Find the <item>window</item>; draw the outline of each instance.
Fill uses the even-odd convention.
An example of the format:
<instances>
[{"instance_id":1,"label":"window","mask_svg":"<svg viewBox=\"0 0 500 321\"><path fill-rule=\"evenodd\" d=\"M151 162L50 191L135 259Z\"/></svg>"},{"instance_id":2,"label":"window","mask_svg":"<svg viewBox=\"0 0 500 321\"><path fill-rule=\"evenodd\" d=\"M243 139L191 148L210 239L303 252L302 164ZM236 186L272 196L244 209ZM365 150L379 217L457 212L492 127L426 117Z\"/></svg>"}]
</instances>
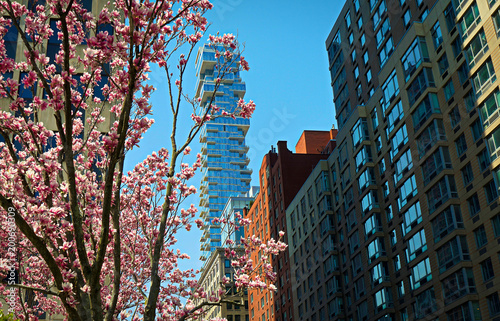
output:
<instances>
[{"instance_id":1,"label":"window","mask_svg":"<svg viewBox=\"0 0 500 321\"><path fill-rule=\"evenodd\" d=\"M369 185L375 185L376 183L375 178L374 171L372 167L368 167L363 171L358 179L358 186L360 191L360 195Z\"/></svg>"},{"instance_id":2,"label":"window","mask_svg":"<svg viewBox=\"0 0 500 321\"><path fill-rule=\"evenodd\" d=\"M440 214L439 213L433 221L432 219L432 225L434 237L434 241L438 242L447 235L456 229L463 229L464 225L459 205L452 205L443 210Z\"/></svg>"},{"instance_id":3,"label":"window","mask_svg":"<svg viewBox=\"0 0 500 321\"><path fill-rule=\"evenodd\" d=\"M481 59L488 50L488 44L486 38L485 33L482 28L477 34L471 41L465 50L465 54L470 68L471 68Z\"/></svg>"},{"instance_id":4,"label":"window","mask_svg":"<svg viewBox=\"0 0 500 321\"><path fill-rule=\"evenodd\" d=\"M403 16L403 20L405 27L408 27L410 23L411 19L411 13L409 9L407 9L404 14Z\"/></svg>"},{"instance_id":5,"label":"window","mask_svg":"<svg viewBox=\"0 0 500 321\"><path fill-rule=\"evenodd\" d=\"M443 41L442 33L441 30L439 22L440 21L436 22L432 28L431 33L432 38L435 49L436 49L440 46Z\"/></svg>"},{"instance_id":6,"label":"window","mask_svg":"<svg viewBox=\"0 0 500 321\"><path fill-rule=\"evenodd\" d=\"M479 213L480 209L479 199L477 193L474 194L474 195L467 200L469 211L471 217L474 216Z\"/></svg>"},{"instance_id":7,"label":"window","mask_svg":"<svg viewBox=\"0 0 500 321\"><path fill-rule=\"evenodd\" d=\"M397 182L402 179L402 178L413 166L411 151L411 149L407 149L396 162L396 167L394 177L394 181Z\"/></svg>"},{"instance_id":8,"label":"window","mask_svg":"<svg viewBox=\"0 0 500 321\"><path fill-rule=\"evenodd\" d=\"M454 273L442 280L443 288L444 304L450 304L465 295L470 294L476 293L476 289L473 274L471 268L463 268Z\"/></svg>"},{"instance_id":9,"label":"window","mask_svg":"<svg viewBox=\"0 0 500 321\"><path fill-rule=\"evenodd\" d=\"M342 188L346 188L349 183L351 178L349 166L342 174Z\"/></svg>"},{"instance_id":10,"label":"window","mask_svg":"<svg viewBox=\"0 0 500 321\"><path fill-rule=\"evenodd\" d=\"M372 287L374 287L381 283L385 281L390 281L390 277L388 272L387 263L385 262L381 262L377 264L370 270L370 275L371 279Z\"/></svg>"},{"instance_id":11,"label":"window","mask_svg":"<svg viewBox=\"0 0 500 321\"><path fill-rule=\"evenodd\" d=\"M486 148L481 151L481 152L478 156L478 161L480 166L481 172L485 171L489 166L491 163L490 156L489 156Z\"/></svg>"},{"instance_id":12,"label":"window","mask_svg":"<svg viewBox=\"0 0 500 321\"><path fill-rule=\"evenodd\" d=\"M467 149L467 145L465 137L465 135L463 134L459 136L459 137L455 142L456 147L457 151L457 154L459 157L465 153Z\"/></svg>"},{"instance_id":13,"label":"window","mask_svg":"<svg viewBox=\"0 0 500 321\"><path fill-rule=\"evenodd\" d=\"M451 161L447 147L439 147L433 154L424 161L421 167L424 180L424 185L426 185L443 170L452 168Z\"/></svg>"},{"instance_id":14,"label":"window","mask_svg":"<svg viewBox=\"0 0 500 321\"><path fill-rule=\"evenodd\" d=\"M419 200L417 202L410 207L409 207L407 211L403 213L404 220L402 226L402 230L404 236L408 233L420 223L422 222L422 217Z\"/></svg>"},{"instance_id":15,"label":"window","mask_svg":"<svg viewBox=\"0 0 500 321\"><path fill-rule=\"evenodd\" d=\"M353 33L351 32L348 37L349 44L352 45L354 40Z\"/></svg>"},{"instance_id":16,"label":"window","mask_svg":"<svg viewBox=\"0 0 500 321\"><path fill-rule=\"evenodd\" d=\"M394 128L404 116L404 113L402 103L400 99L394 106L389 113L388 118L388 126L386 130L386 132L387 138L391 133Z\"/></svg>"},{"instance_id":17,"label":"window","mask_svg":"<svg viewBox=\"0 0 500 321\"><path fill-rule=\"evenodd\" d=\"M332 86L333 88L335 98L337 98L340 94L339 92L346 80L346 75L345 68L342 68L341 72L340 72L335 81L334 81Z\"/></svg>"},{"instance_id":18,"label":"window","mask_svg":"<svg viewBox=\"0 0 500 321\"><path fill-rule=\"evenodd\" d=\"M360 299L364 294L365 292L365 285L364 278L362 277L356 281L354 285L354 289L356 300Z\"/></svg>"},{"instance_id":19,"label":"window","mask_svg":"<svg viewBox=\"0 0 500 321\"><path fill-rule=\"evenodd\" d=\"M487 203L488 204L492 203L496 199L498 195L498 191L494 180L489 181L484 187Z\"/></svg>"},{"instance_id":20,"label":"window","mask_svg":"<svg viewBox=\"0 0 500 321\"><path fill-rule=\"evenodd\" d=\"M369 217L365 222L364 225L365 233L365 237L368 238L375 233L379 231L382 231L382 226L379 213L375 213Z\"/></svg>"},{"instance_id":21,"label":"window","mask_svg":"<svg viewBox=\"0 0 500 321\"><path fill-rule=\"evenodd\" d=\"M385 181L382 186L384 198L387 198L390 193L389 185L389 181Z\"/></svg>"},{"instance_id":22,"label":"window","mask_svg":"<svg viewBox=\"0 0 500 321\"><path fill-rule=\"evenodd\" d=\"M407 243L408 245L406 250L407 262L410 262L423 252L427 250L426 238L424 229L421 229L421 230L408 240Z\"/></svg>"},{"instance_id":23,"label":"window","mask_svg":"<svg viewBox=\"0 0 500 321\"><path fill-rule=\"evenodd\" d=\"M417 37L410 46L403 56L401 60L405 77L405 82L408 81L411 76L416 70L418 68L422 61L429 61L429 57L428 50L425 40L425 38L421 37Z\"/></svg>"},{"instance_id":24,"label":"window","mask_svg":"<svg viewBox=\"0 0 500 321\"><path fill-rule=\"evenodd\" d=\"M414 305L415 314L415 318L418 319L424 318L432 313L437 310L437 306L435 297L434 288L432 287L416 296L416 301Z\"/></svg>"},{"instance_id":25,"label":"window","mask_svg":"<svg viewBox=\"0 0 500 321\"><path fill-rule=\"evenodd\" d=\"M400 195L398 199L398 204L399 210L406 205L408 201L418 193L415 175L413 175L410 177L401 185L400 190Z\"/></svg>"},{"instance_id":26,"label":"window","mask_svg":"<svg viewBox=\"0 0 500 321\"><path fill-rule=\"evenodd\" d=\"M344 55L342 54L340 54L334 61L332 66L330 70L330 73L332 82L335 80L336 76L341 68L343 67L344 59Z\"/></svg>"},{"instance_id":27,"label":"window","mask_svg":"<svg viewBox=\"0 0 500 321\"><path fill-rule=\"evenodd\" d=\"M405 123L396 133L391 140L391 150L390 155L392 160L404 146L408 141L408 135Z\"/></svg>"},{"instance_id":28,"label":"window","mask_svg":"<svg viewBox=\"0 0 500 321\"><path fill-rule=\"evenodd\" d=\"M355 250L359 247L359 234L357 230L349 237L349 244L350 254L353 254Z\"/></svg>"},{"instance_id":29,"label":"window","mask_svg":"<svg viewBox=\"0 0 500 321\"><path fill-rule=\"evenodd\" d=\"M362 269L362 261L361 254L357 254L351 261L352 261L351 265L353 277L357 275ZM361 279L363 279L362 277ZM364 286L364 283L363 284Z\"/></svg>"},{"instance_id":30,"label":"window","mask_svg":"<svg viewBox=\"0 0 500 321\"><path fill-rule=\"evenodd\" d=\"M446 51L438 61L439 71L440 69L440 75L443 76L443 75L447 70L449 66L448 60L447 58Z\"/></svg>"},{"instance_id":31,"label":"window","mask_svg":"<svg viewBox=\"0 0 500 321\"><path fill-rule=\"evenodd\" d=\"M385 288L385 287L380 290L374 294L374 302L375 308L377 312L392 306L392 297L390 288Z\"/></svg>"},{"instance_id":32,"label":"window","mask_svg":"<svg viewBox=\"0 0 500 321\"><path fill-rule=\"evenodd\" d=\"M456 16L455 11L451 3L445 8L444 13L445 18L447 27L449 33L451 33L451 32L455 26L455 20Z\"/></svg>"},{"instance_id":33,"label":"window","mask_svg":"<svg viewBox=\"0 0 500 321\"><path fill-rule=\"evenodd\" d=\"M382 237L377 237L370 243L369 243L367 248L368 254L368 261L370 265L374 260L375 260L380 257L386 255L384 243Z\"/></svg>"},{"instance_id":34,"label":"window","mask_svg":"<svg viewBox=\"0 0 500 321\"><path fill-rule=\"evenodd\" d=\"M435 119L425 128L417 139L417 145L419 153L419 157L421 158L439 141L446 141L447 139L445 133L443 122L441 119Z\"/></svg>"},{"instance_id":35,"label":"window","mask_svg":"<svg viewBox=\"0 0 500 321\"><path fill-rule=\"evenodd\" d=\"M385 39L386 36L391 29L390 25L389 20L387 17L382 24L379 30L377 31L375 36L376 40L377 47L378 49Z\"/></svg>"},{"instance_id":36,"label":"window","mask_svg":"<svg viewBox=\"0 0 500 321\"><path fill-rule=\"evenodd\" d=\"M356 213L354 210L350 212L346 215L346 220L348 231L349 232L351 231L354 226L356 226L357 222L356 217Z\"/></svg>"},{"instance_id":37,"label":"window","mask_svg":"<svg viewBox=\"0 0 500 321\"><path fill-rule=\"evenodd\" d=\"M496 215L496 216L492 218L492 223L494 231L494 235L495 237L499 237L500 235L500 215Z\"/></svg>"},{"instance_id":38,"label":"window","mask_svg":"<svg viewBox=\"0 0 500 321\"><path fill-rule=\"evenodd\" d=\"M382 108L384 113L387 108L395 97L398 95L399 91L399 87L395 69L394 69L382 86L382 89L384 97Z\"/></svg>"},{"instance_id":39,"label":"window","mask_svg":"<svg viewBox=\"0 0 500 321\"><path fill-rule=\"evenodd\" d=\"M441 274L456 264L461 261L470 261L470 257L468 248L465 236L457 236L446 243L437 250L438 264Z\"/></svg>"},{"instance_id":40,"label":"window","mask_svg":"<svg viewBox=\"0 0 500 321\"><path fill-rule=\"evenodd\" d=\"M471 183L474 177L473 174L471 163L469 162L468 164L464 166L461 170L464 186L470 185L468 184Z\"/></svg>"},{"instance_id":41,"label":"window","mask_svg":"<svg viewBox=\"0 0 500 321\"><path fill-rule=\"evenodd\" d=\"M379 206L378 202L378 198L376 190L371 190L362 198L361 202L361 206L364 214L365 213L366 213L374 208L378 208Z\"/></svg>"},{"instance_id":42,"label":"window","mask_svg":"<svg viewBox=\"0 0 500 321\"><path fill-rule=\"evenodd\" d=\"M368 162L372 162L372 155L370 146L366 145L362 147L362 149L356 154L355 158L356 164L356 169L357 171Z\"/></svg>"},{"instance_id":43,"label":"window","mask_svg":"<svg viewBox=\"0 0 500 321\"><path fill-rule=\"evenodd\" d=\"M350 11L348 11L345 16L346 27L347 29L350 28L351 24L351 22Z\"/></svg>"},{"instance_id":44,"label":"window","mask_svg":"<svg viewBox=\"0 0 500 321\"><path fill-rule=\"evenodd\" d=\"M480 263L481 267L482 274L483 278L483 281L486 282L494 278L494 271L492 263L491 258L487 258L487 259Z\"/></svg>"},{"instance_id":45,"label":"window","mask_svg":"<svg viewBox=\"0 0 500 321\"><path fill-rule=\"evenodd\" d=\"M500 92L497 88L493 94L486 99L484 103L479 109L482 123L486 129L499 115L500 113Z\"/></svg>"},{"instance_id":46,"label":"window","mask_svg":"<svg viewBox=\"0 0 500 321\"><path fill-rule=\"evenodd\" d=\"M491 58L489 58L478 70L475 75L472 76L474 87L476 90L476 96L478 97L488 89L496 79L496 75L492 63Z\"/></svg>"},{"instance_id":47,"label":"window","mask_svg":"<svg viewBox=\"0 0 500 321\"><path fill-rule=\"evenodd\" d=\"M318 198L324 193L322 192L326 192L330 191L330 187L328 174L326 171L322 171L315 181L316 193Z\"/></svg>"},{"instance_id":48,"label":"window","mask_svg":"<svg viewBox=\"0 0 500 321\"><path fill-rule=\"evenodd\" d=\"M458 22L460 33L461 31L462 39L466 39L470 33L477 25L481 20L479 13L478 7L475 1L470 5L469 9L464 13L462 19Z\"/></svg>"},{"instance_id":49,"label":"window","mask_svg":"<svg viewBox=\"0 0 500 321\"><path fill-rule=\"evenodd\" d=\"M382 147L382 141L381 136L378 136L375 140L375 144L377 153L379 153L381 151Z\"/></svg>"},{"instance_id":50,"label":"window","mask_svg":"<svg viewBox=\"0 0 500 321\"><path fill-rule=\"evenodd\" d=\"M368 69L366 72L366 82L369 83L371 82L372 76L371 69Z\"/></svg>"},{"instance_id":51,"label":"window","mask_svg":"<svg viewBox=\"0 0 500 321\"><path fill-rule=\"evenodd\" d=\"M332 42L328 48L328 54L330 65L331 63L337 54L340 50L341 39L340 32L338 30Z\"/></svg>"},{"instance_id":52,"label":"window","mask_svg":"<svg viewBox=\"0 0 500 321\"><path fill-rule=\"evenodd\" d=\"M428 200L429 214L433 213L437 209L450 198L457 198L458 195L454 179L454 177L449 175L445 175L444 177L428 190L426 194Z\"/></svg>"},{"instance_id":53,"label":"window","mask_svg":"<svg viewBox=\"0 0 500 321\"><path fill-rule=\"evenodd\" d=\"M470 90L463 98L465 103L467 113L468 112L470 112L475 106L475 101L476 99L475 92L474 90Z\"/></svg>"},{"instance_id":54,"label":"window","mask_svg":"<svg viewBox=\"0 0 500 321\"><path fill-rule=\"evenodd\" d=\"M360 31L363 25L363 21L362 16L358 19L357 24L358 28Z\"/></svg>"},{"instance_id":55,"label":"window","mask_svg":"<svg viewBox=\"0 0 500 321\"><path fill-rule=\"evenodd\" d=\"M360 82L356 88L357 99L360 99L358 100L362 99L362 95L363 93L361 84Z\"/></svg>"},{"instance_id":56,"label":"window","mask_svg":"<svg viewBox=\"0 0 500 321\"><path fill-rule=\"evenodd\" d=\"M330 255L324 264L325 274L328 275L332 272L336 270L338 270L339 266L338 261L338 257L335 255Z\"/></svg>"},{"instance_id":57,"label":"window","mask_svg":"<svg viewBox=\"0 0 500 321\"><path fill-rule=\"evenodd\" d=\"M455 40L453 40L451 44L455 60L462 52L462 42L461 37L456 37Z\"/></svg>"},{"instance_id":58,"label":"window","mask_svg":"<svg viewBox=\"0 0 500 321\"><path fill-rule=\"evenodd\" d=\"M6 34L5 34L3 38L6 51L6 57L8 58L15 59L16 57L17 42L18 36L18 31L16 27L11 23L10 27L5 26L8 29ZM6 18L6 20L12 21L10 19Z\"/></svg>"},{"instance_id":59,"label":"window","mask_svg":"<svg viewBox=\"0 0 500 321\"><path fill-rule=\"evenodd\" d=\"M351 53L351 56L353 64L357 61L356 60L357 53L355 48ZM359 73L359 68L358 70L358 75ZM357 75L355 78L357 79ZM355 71L356 73L356 68Z\"/></svg>"},{"instance_id":60,"label":"window","mask_svg":"<svg viewBox=\"0 0 500 321\"><path fill-rule=\"evenodd\" d=\"M458 13L462 10L464 5L467 1L465 0L452 0L453 7L455 8L456 12L457 13Z\"/></svg>"},{"instance_id":61,"label":"window","mask_svg":"<svg viewBox=\"0 0 500 321\"><path fill-rule=\"evenodd\" d=\"M449 115L451 124L451 127L454 128L460 123L461 119L460 111L457 105L451 111Z\"/></svg>"},{"instance_id":62,"label":"window","mask_svg":"<svg viewBox=\"0 0 500 321\"><path fill-rule=\"evenodd\" d=\"M373 31L375 31L377 29L378 25L380 22L384 13L387 11L385 0L381 0L380 4L373 14Z\"/></svg>"},{"instance_id":63,"label":"window","mask_svg":"<svg viewBox=\"0 0 500 321\"><path fill-rule=\"evenodd\" d=\"M426 258L413 267L410 279L410 285L412 290L414 290L418 288L423 284L431 280L432 278L432 274L429 258Z\"/></svg>"},{"instance_id":64,"label":"window","mask_svg":"<svg viewBox=\"0 0 500 321\"><path fill-rule=\"evenodd\" d=\"M368 318L368 309L367 302L366 300L361 303L357 305L357 312L358 320L363 320Z\"/></svg>"},{"instance_id":65,"label":"window","mask_svg":"<svg viewBox=\"0 0 500 321\"><path fill-rule=\"evenodd\" d=\"M460 85L464 85L469 79L469 67L467 63L462 63L464 64L461 64L457 71L458 72ZM467 86L466 84L465 86Z\"/></svg>"},{"instance_id":66,"label":"window","mask_svg":"<svg viewBox=\"0 0 500 321\"><path fill-rule=\"evenodd\" d=\"M325 195L320 201L318 205L318 210L320 217L325 214L326 211L331 211L332 209L332 203L331 199L329 195Z\"/></svg>"},{"instance_id":67,"label":"window","mask_svg":"<svg viewBox=\"0 0 500 321\"><path fill-rule=\"evenodd\" d=\"M394 50L394 46L393 42L392 37L389 37L388 39L382 47L382 48L379 53L380 67L382 67L385 63Z\"/></svg>"},{"instance_id":68,"label":"window","mask_svg":"<svg viewBox=\"0 0 500 321\"><path fill-rule=\"evenodd\" d=\"M59 73L61 72L61 65L57 63L56 63L55 59L56 55L60 50L60 45L62 41L63 40L59 40L58 35L57 20L55 19L51 19L50 22L50 28L55 32L49 37L48 41L46 55L50 59L50 63L55 65L56 67L56 72Z\"/></svg>"},{"instance_id":69,"label":"window","mask_svg":"<svg viewBox=\"0 0 500 321\"><path fill-rule=\"evenodd\" d=\"M452 79L450 79L444 87L444 92L446 101L448 101L452 98L455 93L455 91Z\"/></svg>"},{"instance_id":70,"label":"window","mask_svg":"<svg viewBox=\"0 0 500 321\"><path fill-rule=\"evenodd\" d=\"M489 149L492 161L498 158L500 154L500 130L498 127L487 139Z\"/></svg>"},{"instance_id":71,"label":"window","mask_svg":"<svg viewBox=\"0 0 500 321\"><path fill-rule=\"evenodd\" d=\"M379 171L381 175L384 173L385 173L386 167L385 163L385 159L383 158L382 158L379 164Z\"/></svg>"},{"instance_id":72,"label":"window","mask_svg":"<svg viewBox=\"0 0 500 321\"><path fill-rule=\"evenodd\" d=\"M339 163L341 169L347 162L348 158L348 151L347 144L345 143L340 147L339 152Z\"/></svg>"},{"instance_id":73,"label":"window","mask_svg":"<svg viewBox=\"0 0 500 321\"><path fill-rule=\"evenodd\" d=\"M361 142L365 140L369 140L369 134L368 129L367 122L366 118L359 118L355 125L353 127L351 131L351 135L353 140L353 147L356 148Z\"/></svg>"},{"instance_id":74,"label":"window","mask_svg":"<svg viewBox=\"0 0 500 321\"><path fill-rule=\"evenodd\" d=\"M471 125L471 130L474 141L475 142L476 142L482 137L483 129L483 128L479 120L475 120Z\"/></svg>"},{"instance_id":75,"label":"window","mask_svg":"<svg viewBox=\"0 0 500 321\"><path fill-rule=\"evenodd\" d=\"M396 231L394 228L393 230L389 232L390 239L391 243L391 246L395 246L396 242L397 244L397 238Z\"/></svg>"},{"instance_id":76,"label":"window","mask_svg":"<svg viewBox=\"0 0 500 321\"><path fill-rule=\"evenodd\" d=\"M475 230L474 229L474 234L477 248L479 249L486 245L488 241L487 240L486 232L483 224L480 227Z\"/></svg>"},{"instance_id":77,"label":"window","mask_svg":"<svg viewBox=\"0 0 500 321\"><path fill-rule=\"evenodd\" d=\"M498 10L492 15L492 19L494 24L495 30L497 32L497 36L499 36L500 34L500 12ZM494 2L497 0L494 0L490 2Z\"/></svg>"},{"instance_id":78,"label":"window","mask_svg":"<svg viewBox=\"0 0 500 321\"><path fill-rule=\"evenodd\" d=\"M440 114L441 110L438 101L438 96L434 93L428 93L427 95L421 102L415 110L412 116L414 127L415 132L423 126L430 117L434 114Z\"/></svg>"},{"instance_id":79,"label":"window","mask_svg":"<svg viewBox=\"0 0 500 321\"><path fill-rule=\"evenodd\" d=\"M369 59L369 54L367 49L363 55L363 60L365 65L368 63Z\"/></svg>"},{"instance_id":80,"label":"window","mask_svg":"<svg viewBox=\"0 0 500 321\"><path fill-rule=\"evenodd\" d=\"M487 297L487 299L489 311L490 316L492 317L497 315L500 314L500 300L497 292Z\"/></svg>"},{"instance_id":81,"label":"window","mask_svg":"<svg viewBox=\"0 0 500 321\"><path fill-rule=\"evenodd\" d=\"M407 90L408 99L411 107L424 92L427 88L431 87L435 87L435 84L432 72L432 69L428 68L423 68L422 70L409 86Z\"/></svg>"}]
</instances>

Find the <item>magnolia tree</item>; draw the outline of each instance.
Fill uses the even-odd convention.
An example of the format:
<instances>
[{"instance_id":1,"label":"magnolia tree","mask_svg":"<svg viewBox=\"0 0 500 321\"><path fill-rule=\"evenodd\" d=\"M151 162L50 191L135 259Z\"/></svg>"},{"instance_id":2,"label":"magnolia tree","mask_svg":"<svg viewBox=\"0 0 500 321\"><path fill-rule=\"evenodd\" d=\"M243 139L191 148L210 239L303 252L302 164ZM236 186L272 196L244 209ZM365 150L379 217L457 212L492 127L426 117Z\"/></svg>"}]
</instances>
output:
<instances>
[{"instance_id":1,"label":"magnolia tree","mask_svg":"<svg viewBox=\"0 0 500 321\"><path fill-rule=\"evenodd\" d=\"M0 106L0 240L0 290L6 302L3 309L14 313L17 318L35 320L42 314L61 314L70 320L90 320L141 319L181 320L201 317L208 307L232 300L225 291L228 284L242 290L248 287L273 288L274 275L268 257L285 248L280 241L263 244L256 236L244 240L244 255L228 249L227 256L232 259L236 277L233 283L223 278L220 291L208 294L197 282L195 270L180 271L178 261L189 256L175 249L175 234L181 229L189 230L193 223L203 229L203 224L196 216L197 209L193 205L183 210L180 203L197 189L187 184L201 165L201 155L191 166L182 162L182 157L190 153L189 145L206 122L217 117L250 117L255 107L252 102L239 101L236 110L227 111L215 106L213 97L207 105L188 97L183 88L184 74L204 36L207 24L204 14L213 7L207 0L160 1L126 0L94 4L94 12L76 0L46 0L41 5L30 1L26 5L8 0L1 0L0 5ZM152 126L150 97L154 89L147 81L152 65L160 67L168 87L164 107L172 113L172 124L168 150L163 148L148 157L131 171L124 173L124 162L127 152L138 145L144 133ZM226 74L249 68L233 35L207 37L219 61L214 93ZM9 28L16 28L22 54L23 59L14 59L7 48ZM263 251L263 262L252 262L248 255L255 250ZM48 43L58 46L51 57ZM179 128L187 126L186 135L178 134ZM263 265L263 275L256 274L258 265ZM249 223L241 218L239 224Z\"/></svg>"}]
</instances>

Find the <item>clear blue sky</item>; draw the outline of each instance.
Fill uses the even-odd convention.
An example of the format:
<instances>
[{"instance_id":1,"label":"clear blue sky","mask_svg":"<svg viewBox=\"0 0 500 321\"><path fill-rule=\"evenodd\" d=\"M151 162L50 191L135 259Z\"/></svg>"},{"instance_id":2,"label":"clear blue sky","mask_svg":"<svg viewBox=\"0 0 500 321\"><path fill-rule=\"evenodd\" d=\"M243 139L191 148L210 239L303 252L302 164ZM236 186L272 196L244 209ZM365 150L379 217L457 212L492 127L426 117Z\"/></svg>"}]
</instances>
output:
<instances>
[{"instance_id":1,"label":"clear blue sky","mask_svg":"<svg viewBox=\"0 0 500 321\"><path fill-rule=\"evenodd\" d=\"M207 17L211 24L207 36L216 32L237 34L239 41L245 43L245 51L243 55L249 61L250 71L241 73L247 88L245 100L253 99L256 104L256 108L247 137L247 144L250 148L248 156L251 160L249 167L254 170L252 185L258 185L258 172L263 157L278 140L288 141L288 147L292 152L303 130L329 130L335 122L334 109L325 41L343 5L346 0L315 1L281 0L213 0L214 8ZM151 98L154 116L156 122L144 138L139 148L132 151L128 156L126 166L129 170L134 164L142 160L153 151L164 147L168 148L171 127L164 101L167 91L161 73L154 70L150 76L153 85L158 88ZM191 255L192 260L183 266L197 268L201 266L198 261L199 231L179 235L179 249ZM195 86L194 63L193 59L192 73L186 80L185 84L191 97ZM196 187L199 183L202 175L198 174L191 182ZM194 154L200 149L197 141L192 147ZM198 205L198 196L189 201Z\"/></svg>"}]
</instances>

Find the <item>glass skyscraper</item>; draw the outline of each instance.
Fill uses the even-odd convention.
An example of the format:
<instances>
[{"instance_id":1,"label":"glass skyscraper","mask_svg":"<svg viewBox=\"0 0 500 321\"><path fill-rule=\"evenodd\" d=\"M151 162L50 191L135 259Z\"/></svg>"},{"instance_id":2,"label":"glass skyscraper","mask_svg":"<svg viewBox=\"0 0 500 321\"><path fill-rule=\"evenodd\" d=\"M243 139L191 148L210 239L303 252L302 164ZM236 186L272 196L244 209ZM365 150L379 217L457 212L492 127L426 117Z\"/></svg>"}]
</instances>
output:
<instances>
[{"instance_id":1,"label":"glass skyscraper","mask_svg":"<svg viewBox=\"0 0 500 321\"><path fill-rule=\"evenodd\" d=\"M217 247L222 245L221 236L221 228L219 224L213 224L213 219L220 217L228 198L232 196L241 196L249 190L252 171L246 167L250 161L246 154L249 148L245 144L245 137L250 125L249 120L238 117L234 119L229 117L219 117L205 124L200 135L200 141L202 145L202 181L200 189L200 217L205 220L205 229L201 238L201 260L206 260ZM201 98L200 107L209 103L216 87L216 78L222 78L221 83L217 89L213 103L221 109L230 112L235 110L239 99L244 97L246 87L242 81L237 66L233 67L221 77L221 66L216 58L214 49L208 45L204 45L198 52L196 63L197 82L196 97Z\"/></svg>"}]
</instances>

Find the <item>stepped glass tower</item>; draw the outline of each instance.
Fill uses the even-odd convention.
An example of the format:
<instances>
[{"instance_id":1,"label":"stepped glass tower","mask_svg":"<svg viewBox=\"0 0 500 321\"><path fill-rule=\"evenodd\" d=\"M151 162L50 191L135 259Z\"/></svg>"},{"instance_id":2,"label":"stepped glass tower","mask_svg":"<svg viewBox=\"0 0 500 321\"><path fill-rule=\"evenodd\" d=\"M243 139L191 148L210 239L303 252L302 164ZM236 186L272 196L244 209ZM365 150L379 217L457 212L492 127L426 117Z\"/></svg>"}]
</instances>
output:
<instances>
[{"instance_id":1,"label":"stepped glass tower","mask_svg":"<svg viewBox=\"0 0 500 321\"><path fill-rule=\"evenodd\" d=\"M249 120L238 117L234 119L229 117L219 117L205 124L200 135L200 141L202 145L202 172L203 176L200 191L200 204L201 218L205 220L206 229L201 238L201 260L205 261L216 248L222 245L221 236L221 227L217 224L213 224L212 220L221 216L223 210L228 198L232 196L241 196L249 191L252 171L247 168L250 159L246 156L249 147L245 145L245 137L250 124ZM201 98L200 106L209 103L216 87L215 79L222 78L221 84L217 89L213 103L222 109L230 112L235 110L239 99L244 97L246 85L241 80L237 66L227 72L221 77L220 68L213 48L205 44L198 52L196 63L196 71L198 79L196 87L196 98Z\"/></svg>"}]
</instances>

